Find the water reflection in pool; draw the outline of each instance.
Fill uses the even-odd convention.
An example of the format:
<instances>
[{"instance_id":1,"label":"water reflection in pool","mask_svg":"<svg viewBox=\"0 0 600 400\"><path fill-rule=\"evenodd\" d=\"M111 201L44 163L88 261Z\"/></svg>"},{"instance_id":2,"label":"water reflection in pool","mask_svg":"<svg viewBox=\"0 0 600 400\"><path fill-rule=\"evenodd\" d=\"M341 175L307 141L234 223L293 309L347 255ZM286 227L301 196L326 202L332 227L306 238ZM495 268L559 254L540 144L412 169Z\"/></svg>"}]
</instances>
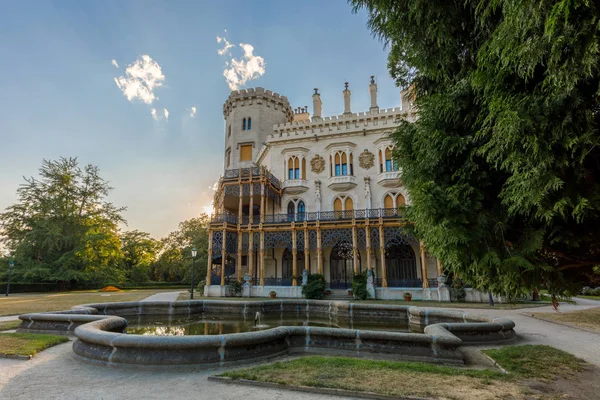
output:
<instances>
[{"instance_id":1,"label":"water reflection in pool","mask_svg":"<svg viewBox=\"0 0 600 400\"><path fill-rule=\"evenodd\" d=\"M375 320L351 320L339 318L332 319L311 317L307 320L305 317L263 316L260 326L256 327L254 318L250 317L244 318L238 314L234 315L220 315L181 317L173 317L169 318L161 315L144 315L140 317L128 319L129 324L125 332L131 334L169 336L194 335L215 335L245 332L267 329L279 326L306 326L378 330L383 330L395 332L411 332L410 327L404 322L395 322L391 323L387 321L380 322Z\"/></svg>"}]
</instances>

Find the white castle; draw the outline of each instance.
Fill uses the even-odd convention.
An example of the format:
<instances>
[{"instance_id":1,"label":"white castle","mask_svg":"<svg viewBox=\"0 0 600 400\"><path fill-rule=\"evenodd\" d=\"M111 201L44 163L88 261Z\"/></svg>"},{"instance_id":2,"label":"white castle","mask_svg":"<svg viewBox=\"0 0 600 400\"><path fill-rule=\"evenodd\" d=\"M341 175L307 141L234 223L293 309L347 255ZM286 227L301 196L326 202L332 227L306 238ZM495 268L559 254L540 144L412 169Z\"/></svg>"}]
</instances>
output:
<instances>
[{"instance_id":1,"label":"white castle","mask_svg":"<svg viewBox=\"0 0 600 400\"><path fill-rule=\"evenodd\" d=\"M422 243L408 235L403 228L406 224L401 214L403 207L410 205L410 198L402 184L401 175L392 159L393 144L389 137L401 119L414 120L414 110L406 91L400 93L401 107L380 110L377 101L377 86L372 77L368 87L371 105L368 111L356 113L351 112L351 92L346 82L343 92L344 114L323 118L321 95L314 89L312 118L306 107L292 109L286 97L262 88L233 91L224 104L225 130L224 172L214 199L215 210L209 229L209 260L205 296L222 296L227 293L227 281L234 279L243 283L246 296L266 296L275 291L278 297L301 297L301 286L307 274L322 273L332 293L340 295L351 289L354 274L367 272L370 296L380 298L400 298L409 291L415 299L449 300L448 290L438 291L438 277L442 275L442 264L428 254Z\"/></svg>"}]
</instances>

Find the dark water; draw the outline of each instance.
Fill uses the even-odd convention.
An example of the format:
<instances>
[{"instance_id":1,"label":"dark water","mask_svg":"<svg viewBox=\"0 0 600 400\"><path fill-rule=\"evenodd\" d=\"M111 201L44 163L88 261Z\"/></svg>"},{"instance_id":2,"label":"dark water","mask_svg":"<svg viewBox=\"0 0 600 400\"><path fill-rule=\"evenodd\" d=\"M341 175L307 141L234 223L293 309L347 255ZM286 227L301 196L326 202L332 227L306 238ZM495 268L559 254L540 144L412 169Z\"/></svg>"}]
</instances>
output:
<instances>
[{"instance_id":1,"label":"dark water","mask_svg":"<svg viewBox=\"0 0 600 400\"><path fill-rule=\"evenodd\" d=\"M312 317L308 319L304 316L263 316L260 325L254 321L253 317L249 316L245 319L237 313L236 315L218 315L187 317L176 316L169 318L162 315L147 315L139 317L127 317L129 324L125 332L131 334L169 336L192 335L216 335L232 333L248 332L273 328L279 326L307 326L358 329L365 330L382 330L396 332L411 332L410 327L404 322L393 322L373 320L352 320L336 318L318 318Z\"/></svg>"}]
</instances>

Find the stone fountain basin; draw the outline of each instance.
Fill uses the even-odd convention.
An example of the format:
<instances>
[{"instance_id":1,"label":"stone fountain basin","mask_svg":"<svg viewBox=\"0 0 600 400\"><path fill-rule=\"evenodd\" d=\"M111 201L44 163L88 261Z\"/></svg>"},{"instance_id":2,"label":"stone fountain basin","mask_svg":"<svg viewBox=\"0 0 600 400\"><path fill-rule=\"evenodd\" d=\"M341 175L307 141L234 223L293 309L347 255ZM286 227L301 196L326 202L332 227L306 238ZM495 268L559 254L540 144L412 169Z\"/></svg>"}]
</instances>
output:
<instances>
[{"instance_id":1,"label":"stone fountain basin","mask_svg":"<svg viewBox=\"0 0 600 400\"><path fill-rule=\"evenodd\" d=\"M171 302L135 302L90 304L59 312L21 315L20 332L49 332L73 335L77 338L72 346L75 358L91 363L109 366L134 366L140 368L164 368L173 369L222 366L259 360L289 354L308 353L456 364L463 364L463 356L458 347L470 343L490 343L509 340L515 337L514 322L508 319L473 316L463 312L381 304L353 303L335 301L299 300L255 301L194 300ZM241 318L253 318L258 310L264 315L289 314L359 320L383 318L387 321L408 323L425 333L405 333L376 330L281 326L261 331L205 336L149 336L124 333L127 323L126 318L143 315L169 315L174 316L204 314L239 314Z\"/></svg>"}]
</instances>

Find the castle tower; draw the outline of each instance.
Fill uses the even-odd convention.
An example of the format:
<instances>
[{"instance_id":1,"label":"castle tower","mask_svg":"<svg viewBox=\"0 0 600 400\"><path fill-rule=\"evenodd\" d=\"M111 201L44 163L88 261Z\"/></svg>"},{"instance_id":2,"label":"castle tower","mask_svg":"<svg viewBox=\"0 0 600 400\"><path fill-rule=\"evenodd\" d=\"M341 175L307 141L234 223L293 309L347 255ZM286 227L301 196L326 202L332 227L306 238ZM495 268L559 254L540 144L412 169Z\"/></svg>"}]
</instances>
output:
<instances>
[{"instance_id":1,"label":"castle tower","mask_svg":"<svg viewBox=\"0 0 600 400\"><path fill-rule=\"evenodd\" d=\"M223 107L223 114L226 122L225 127L225 144L224 169L226 170L250 167L266 139L267 135L273 133L273 125L281 123L287 123L292 121L294 113L286 97L260 87L244 90L232 91Z\"/></svg>"}]
</instances>

